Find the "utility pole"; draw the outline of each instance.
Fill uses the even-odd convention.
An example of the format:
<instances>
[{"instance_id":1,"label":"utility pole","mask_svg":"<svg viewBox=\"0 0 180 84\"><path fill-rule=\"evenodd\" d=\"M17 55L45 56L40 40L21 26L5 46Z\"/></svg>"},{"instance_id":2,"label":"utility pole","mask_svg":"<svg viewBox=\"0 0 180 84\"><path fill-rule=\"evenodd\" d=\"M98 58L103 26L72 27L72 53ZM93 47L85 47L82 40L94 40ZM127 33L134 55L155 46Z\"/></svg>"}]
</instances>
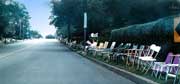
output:
<instances>
[{"instance_id":1,"label":"utility pole","mask_svg":"<svg viewBox=\"0 0 180 84\"><path fill-rule=\"evenodd\" d=\"M86 43L86 38L87 26L87 0L84 0L84 27L83 25L84 31L84 49L85 51Z\"/></svg>"},{"instance_id":2,"label":"utility pole","mask_svg":"<svg viewBox=\"0 0 180 84\"><path fill-rule=\"evenodd\" d=\"M22 34L21 29L22 29L21 20L19 20L19 22L20 32L19 36L21 40L22 37L21 32Z\"/></svg>"}]
</instances>

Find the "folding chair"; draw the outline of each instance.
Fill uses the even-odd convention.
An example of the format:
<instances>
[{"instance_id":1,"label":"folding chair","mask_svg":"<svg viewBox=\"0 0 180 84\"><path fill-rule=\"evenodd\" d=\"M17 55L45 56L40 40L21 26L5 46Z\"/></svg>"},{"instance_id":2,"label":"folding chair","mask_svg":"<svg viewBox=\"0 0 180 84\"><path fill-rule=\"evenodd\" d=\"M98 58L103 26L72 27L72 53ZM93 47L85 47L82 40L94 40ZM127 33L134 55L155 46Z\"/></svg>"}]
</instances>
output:
<instances>
[{"instance_id":1,"label":"folding chair","mask_svg":"<svg viewBox=\"0 0 180 84\"><path fill-rule=\"evenodd\" d=\"M106 40L104 44L102 43L100 43L98 48L94 49L95 55L98 55L96 54L102 51L104 51L104 48L105 50L108 46L109 41L108 43Z\"/></svg>"},{"instance_id":2,"label":"folding chair","mask_svg":"<svg viewBox=\"0 0 180 84\"><path fill-rule=\"evenodd\" d=\"M104 58L105 55L108 59L112 53L112 50L115 48L116 42L112 42L111 46L109 47L111 48L107 48L99 52L101 53Z\"/></svg>"},{"instance_id":3,"label":"folding chair","mask_svg":"<svg viewBox=\"0 0 180 84\"><path fill-rule=\"evenodd\" d=\"M179 66L180 68L179 64L180 60L180 54L176 54L178 55L170 55L174 57L173 64L168 64L167 67L166 74L165 81L167 81L168 77L173 77L174 79L173 84L176 84L176 81L178 78Z\"/></svg>"},{"instance_id":4,"label":"folding chair","mask_svg":"<svg viewBox=\"0 0 180 84\"><path fill-rule=\"evenodd\" d=\"M161 77L161 73L163 72L167 72L165 71L168 64L169 65L173 63L171 63L173 58L172 55L174 54L170 52L170 54L169 52L166 58L165 62L154 62L154 64L152 68L153 72L152 70L152 75L156 75L154 76L157 77L159 72L159 75L160 73L159 78Z\"/></svg>"},{"instance_id":5,"label":"folding chair","mask_svg":"<svg viewBox=\"0 0 180 84\"><path fill-rule=\"evenodd\" d=\"M88 45L87 52L88 53L93 53L93 52L98 46L97 47L97 42L93 42L92 45L91 43L89 47Z\"/></svg>"},{"instance_id":6,"label":"folding chair","mask_svg":"<svg viewBox=\"0 0 180 84\"><path fill-rule=\"evenodd\" d=\"M137 53L137 51L138 45L132 45L134 46L130 49L126 49L127 53L125 56L126 56L126 65L128 65L130 61L132 62L132 66L134 66L134 60L135 56Z\"/></svg>"},{"instance_id":7,"label":"folding chair","mask_svg":"<svg viewBox=\"0 0 180 84\"><path fill-rule=\"evenodd\" d=\"M127 43L121 47L117 48L116 52L112 55L112 58L118 61L116 62L118 63L120 59L124 60L126 58L123 56L127 55L127 53L126 51L125 53L126 49L130 49L131 45L131 43Z\"/></svg>"},{"instance_id":8,"label":"folding chair","mask_svg":"<svg viewBox=\"0 0 180 84\"><path fill-rule=\"evenodd\" d=\"M113 55L118 52L118 49L123 47L124 45L124 43L120 43L122 44L118 44L120 45L112 50L113 54L111 55L110 56L110 61L115 60L113 61L118 61L118 60L117 56Z\"/></svg>"},{"instance_id":9,"label":"folding chair","mask_svg":"<svg viewBox=\"0 0 180 84\"><path fill-rule=\"evenodd\" d=\"M156 61L156 57L158 54L161 48L160 46L157 46L153 44L150 46L150 49L147 55L143 57L139 57L140 62L141 60L141 65L145 67L143 68L142 73L144 70L145 72L145 75L149 70L150 68L151 70L151 66L152 67L154 62ZM154 57L152 56L155 55ZM147 71L145 71L145 70L146 70Z\"/></svg>"},{"instance_id":10,"label":"folding chair","mask_svg":"<svg viewBox=\"0 0 180 84\"><path fill-rule=\"evenodd\" d=\"M104 43L101 42L98 47L93 50L94 52L94 56L96 56L98 51L101 51L104 47Z\"/></svg>"},{"instance_id":11,"label":"folding chair","mask_svg":"<svg viewBox=\"0 0 180 84\"><path fill-rule=\"evenodd\" d=\"M150 46L146 45L144 46L142 46L140 50L139 49L138 53L136 57L137 61L137 69L141 68L140 67L140 59L138 58L142 57L147 56L150 50Z\"/></svg>"}]
</instances>

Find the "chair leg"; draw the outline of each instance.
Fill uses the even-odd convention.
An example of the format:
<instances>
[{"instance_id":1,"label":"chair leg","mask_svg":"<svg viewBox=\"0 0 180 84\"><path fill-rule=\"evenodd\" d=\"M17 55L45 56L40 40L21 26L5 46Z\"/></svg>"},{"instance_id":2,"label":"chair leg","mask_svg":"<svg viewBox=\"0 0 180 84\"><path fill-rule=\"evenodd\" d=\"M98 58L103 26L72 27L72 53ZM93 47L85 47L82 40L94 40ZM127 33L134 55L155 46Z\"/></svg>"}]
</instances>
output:
<instances>
[{"instance_id":1,"label":"chair leg","mask_svg":"<svg viewBox=\"0 0 180 84\"><path fill-rule=\"evenodd\" d=\"M153 62L151 62L149 66L148 68L147 66L147 69L145 73L146 75L147 73L151 68L153 64Z\"/></svg>"},{"instance_id":2,"label":"chair leg","mask_svg":"<svg viewBox=\"0 0 180 84\"><path fill-rule=\"evenodd\" d=\"M153 72L152 70L151 76L155 75L153 76L157 77L158 72L157 74L158 70L158 68L156 71L156 65L153 66Z\"/></svg>"},{"instance_id":3,"label":"chair leg","mask_svg":"<svg viewBox=\"0 0 180 84\"><path fill-rule=\"evenodd\" d=\"M175 74L176 76L173 82L173 84L176 84L176 81L178 78L179 66L178 69L177 69Z\"/></svg>"},{"instance_id":4,"label":"chair leg","mask_svg":"<svg viewBox=\"0 0 180 84\"><path fill-rule=\"evenodd\" d=\"M135 65L135 57L133 57L132 67L136 66Z\"/></svg>"},{"instance_id":5,"label":"chair leg","mask_svg":"<svg viewBox=\"0 0 180 84\"><path fill-rule=\"evenodd\" d=\"M126 63L127 67L129 64L129 56L127 56Z\"/></svg>"},{"instance_id":6,"label":"chair leg","mask_svg":"<svg viewBox=\"0 0 180 84\"><path fill-rule=\"evenodd\" d=\"M137 71L139 68L140 64L140 60L137 60Z\"/></svg>"},{"instance_id":7,"label":"chair leg","mask_svg":"<svg viewBox=\"0 0 180 84\"><path fill-rule=\"evenodd\" d=\"M177 84L176 83L177 76L176 76L173 82L173 84Z\"/></svg>"},{"instance_id":8,"label":"chair leg","mask_svg":"<svg viewBox=\"0 0 180 84\"><path fill-rule=\"evenodd\" d=\"M166 83L167 82L168 76L169 70L170 72L170 67L167 67L165 78Z\"/></svg>"}]
</instances>

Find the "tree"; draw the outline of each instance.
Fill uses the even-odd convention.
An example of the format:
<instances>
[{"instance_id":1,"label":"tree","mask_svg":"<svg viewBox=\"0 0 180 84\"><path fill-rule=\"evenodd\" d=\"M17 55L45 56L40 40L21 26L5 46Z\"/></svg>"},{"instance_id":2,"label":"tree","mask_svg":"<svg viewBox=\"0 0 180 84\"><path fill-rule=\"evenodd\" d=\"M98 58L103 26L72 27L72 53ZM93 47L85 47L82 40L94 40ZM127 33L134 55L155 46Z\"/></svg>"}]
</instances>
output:
<instances>
[{"instance_id":1,"label":"tree","mask_svg":"<svg viewBox=\"0 0 180 84\"><path fill-rule=\"evenodd\" d=\"M160 18L165 17L179 13L180 5L178 1L179 0L158 0L154 1L150 0L87 0L87 5L88 25L88 34L92 33L96 33L98 32L100 37L102 37L108 40L110 33L112 29L115 29L130 25L139 24L156 20ZM76 37L81 37L82 39L83 33L83 5L83 1L85 0L61 0L57 2L51 2L52 4L52 9L51 24L56 26L57 30L57 32L61 32L65 30L67 30L67 32L63 32L63 35L67 36L70 40L71 36ZM73 28L74 32L71 31Z\"/></svg>"},{"instance_id":2,"label":"tree","mask_svg":"<svg viewBox=\"0 0 180 84\"><path fill-rule=\"evenodd\" d=\"M13 0L1 0L0 3L0 9L3 11L0 11L0 36L3 37L20 38L25 38L28 31L26 30L28 30L30 26L29 21L30 18L28 13L24 5L17 2ZM20 34L21 32L21 36Z\"/></svg>"},{"instance_id":3,"label":"tree","mask_svg":"<svg viewBox=\"0 0 180 84\"><path fill-rule=\"evenodd\" d=\"M30 38L42 38L42 36L39 32L34 30L30 30L29 32L30 36Z\"/></svg>"}]
</instances>

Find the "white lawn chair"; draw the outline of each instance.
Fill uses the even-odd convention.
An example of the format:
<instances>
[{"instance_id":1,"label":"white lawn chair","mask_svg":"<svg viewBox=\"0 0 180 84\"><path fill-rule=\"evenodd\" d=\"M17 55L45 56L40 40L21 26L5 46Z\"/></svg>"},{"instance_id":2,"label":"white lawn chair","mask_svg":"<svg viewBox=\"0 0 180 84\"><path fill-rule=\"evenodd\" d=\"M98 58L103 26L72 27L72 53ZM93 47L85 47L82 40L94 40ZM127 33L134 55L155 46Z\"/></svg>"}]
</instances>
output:
<instances>
[{"instance_id":1,"label":"white lawn chair","mask_svg":"<svg viewBox=\"0 0 180 84\"><path fill-rule=\"evenodd\" d=\"M104 48L105 50L108 46L109 42L105 41L103 49Z\"/></svg>"},{"instance_id":2,"label":"white lawn chair","mask_svg":"<svg viewBox=\"0 0 180 84\"><path fill-rule=\"evenodd\" d=\"M96 56L98 51L101 51L99 50L103 49L104 45L105 44L101 42L97 48L93 50L95 51L93 52L94 54L92 55Z\"/></svg>"},{"instance_id":3,"label":"white lawn chair","mask_svg":"<svg viewBox=\"0 0 180 84\"><path fill-rule=\"evenodd\" d=\"M130 60L133 64L131 65L134 66L134 59L137 53L138 45L132 45L134 46L130 49L126 49L127 53L125 53L126 55L125 54L126 58L126 65L128 65Z\"/></svg>"},{"instance_id":4,"label":"white lawn chair","mask_svg":"<svg viewBox=\"0 0 180 84\"><path fill-rule=\"evenodd\" d=\"M95 49L94 50L94 56L98 54L97 53L101 52L102 51L107 48L108 44L108 42L106 40L105 43L100 43L98 47Z\"/></svg>"},{"instance_id":5,"label":"white lawn chair","mask_svg":"<svg viewBox=\"0 0 180 84\"><path fill-rule=\"evenodd\" d=\"M110 52L115 48L116 42L112 42L111 46L109 47L111 48L106 48L101 51L100 53L105 54L109 53Z\"/></svg>"},{"instance_id":6,"label":"white lawn chair","mask_svg":"<svg viewBox=\"0 0 180 84\"><path fill-rule=\"evenodd\" d=\"M138 52L139 52L136 57L137 61L136 60L137 64L137 69L141 68L140 67L140 59L138 58L147 56L150 50L150 46L146 45L142 47Z\"/></svg>"},{"instance_id":7,"label":"white lawn chair","mask_svg":"<svg viewBox=\"0 0 180 84\"><path fill-rule=\"evenodd\" d=\"M134 56L134 62L137 63L138 63L138 58L141 57L145 48L145 45L140 45L139 49L136 49L136 54Z\"/></svg>"},{"instance_id":8,"label":"white lawn chair","mask_svg":"<svg viewBox=\"0 0 180 84\"><path fill-rule=\"evenodd\" d=\"M115 48L116 42L112 42L111 46L109 47L111 48L107 48L99 52L101 53L103 58L107 58L105 57L110 58L111 53L112 55L112 50Z\"/></svg>"},{"instance_id":9,"label":"white lawn chair","mask_svg":"<svg viewBox=\"0 0 180 84\"><path fill-rule=\"evenodd\" d=\"M88 53L92 53L90 52L94 53L93 52L98 46L97 47L97 42L94 42L90 44L90 47L89 45L87 49Z\"/></svg>"},{"instance_id":10,"label":"white lawn chair","mask_svg":"<svg viewBox=\"0 0 180 84\"><path fill-rule=\"evenodd\" d=\"M145 71L145 74L149 71L149 69L151 69L153 65L153 64L156 61L156 56L157 56L161 48L160 46L157 46L153 44L150 46L150 49L147 55L144 56L144 57L139 57L139 59L141 63L141 66L143 66L144 67L142 71ZM153 55L156 55L153 57ZM146 71L145 70L146 70Z\"/></svg>"}]
</instances>

